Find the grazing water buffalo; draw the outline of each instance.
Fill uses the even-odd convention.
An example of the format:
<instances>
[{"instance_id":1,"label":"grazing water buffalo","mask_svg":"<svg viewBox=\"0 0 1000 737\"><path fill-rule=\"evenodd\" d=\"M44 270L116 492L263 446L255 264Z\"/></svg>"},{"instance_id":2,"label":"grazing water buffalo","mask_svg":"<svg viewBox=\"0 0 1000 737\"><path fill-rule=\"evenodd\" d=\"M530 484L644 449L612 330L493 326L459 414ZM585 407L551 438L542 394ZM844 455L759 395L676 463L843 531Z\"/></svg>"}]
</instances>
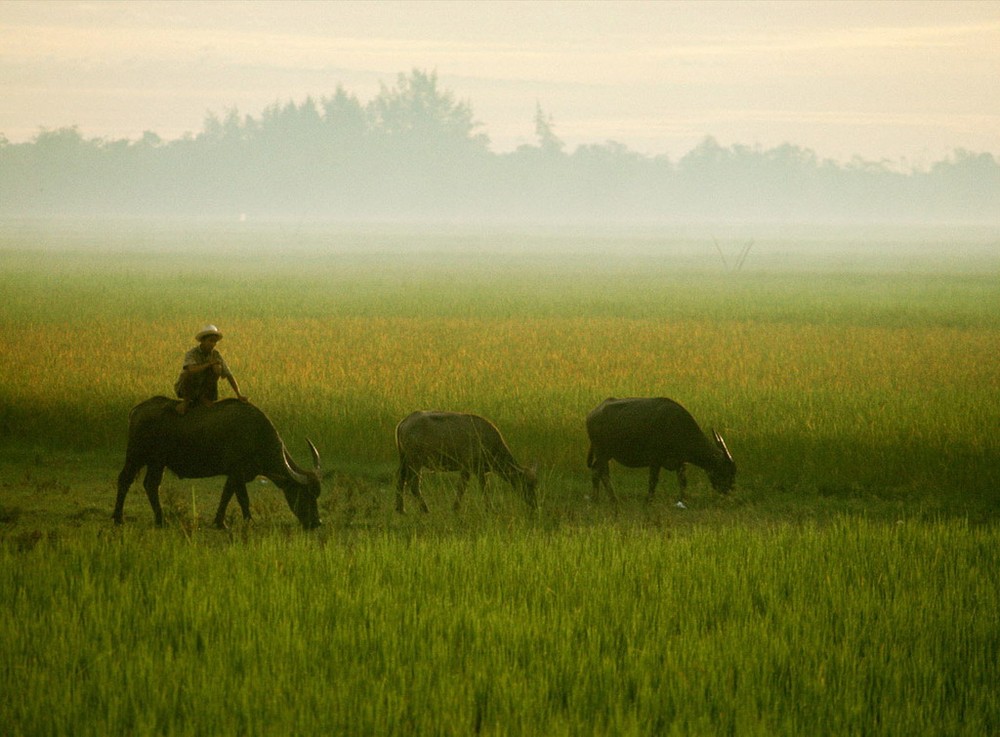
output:
<instances>
[{"instance_id":1,"label":"grazing water buffalo","mask_svg":"<svg viewBox=\"0 0 1000 737\"><path fill-rule=\"evenodd\" d=\"M536 505L535 492L536 479L535 470L518 466L498 429L485 418L471 414L437 411L418 411L409 415L398 424L395 431L396 443L400 458L396 498L396 511L404 512L403 492L407 482L413 495L417 499L424 513L428 508L420 492L420 472L422 468L460 472L460 482L454 507L458 509L470 476L475 474L481 490L485 490L485 477L488 472L495 472L523 494L526 501L532 506Z\"/></svg>"},{"instance_id":2,"label":"grazing water buffalo","mask_svg":"<svg viewBox=\"0 0 1000 737\"><path fill-rule=\"evenodd\" d=\"M159 499L159 487L164 470L168 468L180 478L203 478L222 475L227 477L214 523L218 527L225 527L225 511L232 497L236 496L246 521L251 518L246 484L259 475L267 477L284 492L289 506L304 528L311 529L320 525L317 501L320 491L320 454L309 440L315 470L305 471L296 466L268 417L256 406L234 399L227 399L207 407L195 406L182 416L175 411L176 400L160 396L142 402L131 409L125 464L118 477L116 502L113 518L116 524L122 524L124 503L129 488L143 466L147 468L143 484L158 526L163 525L163 515Z\"/></svg>"},{"instance_id":3,"label":"grazing water buffalo","mask_svg":"<svg viewBox=\"0 0 1000 737\"><path fill-rule=\"evenodd\" d=\"M613 501L616 496L610 481L608 464L612 459L629 468L649 467L648 500L652 500L658 481L660 468L676 471L682 501L687 483L684 464L690 463L705 469L716 492L727 493L733 487L736 470L735 463L721 436L713 430L714 443L707 438L688 411L676 402L665 398L608 398L587 414L586 425L590 443L587 464L592 470L592 481L595 500L602 482Z\"/></svg>"}]
</instances>

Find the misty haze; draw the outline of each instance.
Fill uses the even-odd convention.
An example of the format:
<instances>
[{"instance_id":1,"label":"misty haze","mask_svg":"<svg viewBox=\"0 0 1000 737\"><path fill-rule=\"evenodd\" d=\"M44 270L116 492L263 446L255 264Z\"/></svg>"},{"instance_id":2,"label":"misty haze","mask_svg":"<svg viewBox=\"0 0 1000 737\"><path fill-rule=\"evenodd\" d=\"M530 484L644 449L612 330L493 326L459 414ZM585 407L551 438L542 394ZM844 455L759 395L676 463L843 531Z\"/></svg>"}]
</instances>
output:
<instances>
[{"instance_id":1,"label":"misty haze","mask_svg":"<svg viewBox=\"0 0 1000 737\"><path fill-rule=\"evenodd\" d=\"M328 96L278 103L256 113L229 112L207 115L202 131L167 141L151 130L137 140L85 138L75 126L40 131L30 143L12 143L0 136L0 215L8 217L95 216L123 217L142 216L267 220L381 222L625 224L718 223L946 223L992 225L1000 223L1000 165L992 154L961 150L926 167L904 170L892 163L856 159L844 164L822 159L792 142L771 149L744 145L723 146L710 136L678 158L642 155L615 141L581 145L572 150L560 140L557 122L538 104L533 123L537 141L503 154L492 152L487 127L478 122L470 102L457 101L432 72L412 70L366 103L341 86Z\"/></svg>"}]
</instances>

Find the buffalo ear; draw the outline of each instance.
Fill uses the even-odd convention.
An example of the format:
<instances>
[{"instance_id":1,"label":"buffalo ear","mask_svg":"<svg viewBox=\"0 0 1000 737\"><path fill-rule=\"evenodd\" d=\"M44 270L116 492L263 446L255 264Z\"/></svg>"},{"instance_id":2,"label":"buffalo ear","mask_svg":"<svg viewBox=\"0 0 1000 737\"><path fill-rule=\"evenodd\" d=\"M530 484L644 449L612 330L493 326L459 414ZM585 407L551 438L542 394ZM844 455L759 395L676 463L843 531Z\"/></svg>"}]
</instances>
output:
<instances>
[{"instance_id":1,"label":"buffalo ear","mask_svg":"<svg viewBox=\"0 0 1000 737\"><path fill-rule=\"evenodd\" d=\"M721 435L717 431L713 429L713 434L717 445L724 453L729 461L733 461L732 456Z\"/></svg>"}]
</instances>

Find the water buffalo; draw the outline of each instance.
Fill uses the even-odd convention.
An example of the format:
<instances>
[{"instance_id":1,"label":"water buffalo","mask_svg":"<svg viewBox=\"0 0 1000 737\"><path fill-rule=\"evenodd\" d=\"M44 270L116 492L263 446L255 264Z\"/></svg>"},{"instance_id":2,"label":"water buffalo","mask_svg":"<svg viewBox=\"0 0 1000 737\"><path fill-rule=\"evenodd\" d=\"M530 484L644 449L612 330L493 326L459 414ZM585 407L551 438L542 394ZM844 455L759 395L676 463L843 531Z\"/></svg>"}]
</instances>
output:
<instances>
[{"instance_id":1,"label":"water buffalo","mask_svg":"<svg viewBox=\"0 0 1000 737\"><path fill-rule=\"evenodd\" d=\"M526 501L533 507L536 503L535 495L536 477L535 470L518 465L498 429L489 421L477 415L442 411L417 411L404 418L396 427L395 436L400 459L396 497L396 511L404 512L403 490L407 484L419 503L423 512L427 512L428 508L420 492L420 472L422 468L460 472L460 480L454 508L458 509L470 476L475 474L481 490L485 489L486 473L495 472L523 494Z\"/></svg>"},{"instance_id":2,"label":"water buffalo","mask_svg":"<svg viewBox=\"0 0 1000 737\"><path fill-rule=\"evenodd\" d=\"M265 476L283 491L289 506L304 528L311 529L320 525L317 502L320 491L320 461L318 451L309 440L315 470L305 472L293 462L269 418L256 406L234 399L227 399L206 407L193 407L183 416L174 411L178 400L157 396L136 405L130 412L125 464L118 477L116 502L113 518L116 524L122 524L124 503L128 491L143 466L147 468L143 483L158 527L163 525L163 514L159 499L159 487L164 470L168 468L180 478L203 478L222 475L227 477L214 522L216 527L225 527L225 511L232 497L236 496L246 521L251 518L246 484L258 476Z\"/></svg>"},{"instance_id":3,"label":"water buffalo","mask_svg":"<svg viewBox=\"0 0 1000 737\"><path fill-rule=\"evenodd\" d=\"M713 430L714 443L707 438L688 411L676 402L665 398L608 398L587 414L586 425L590 443L586 465L592 469L593 492L596 500L602 482L613 501L616 496L610 481L608 464L612 459L627 467L649 467L648 500L652 500L658 482L660 468L676 471L682 501L687 483L684 464L690 463L705 469L716 492L727 493L733 487L736 470L735 463L721 436Z\"/></svg>"}]
</instances>

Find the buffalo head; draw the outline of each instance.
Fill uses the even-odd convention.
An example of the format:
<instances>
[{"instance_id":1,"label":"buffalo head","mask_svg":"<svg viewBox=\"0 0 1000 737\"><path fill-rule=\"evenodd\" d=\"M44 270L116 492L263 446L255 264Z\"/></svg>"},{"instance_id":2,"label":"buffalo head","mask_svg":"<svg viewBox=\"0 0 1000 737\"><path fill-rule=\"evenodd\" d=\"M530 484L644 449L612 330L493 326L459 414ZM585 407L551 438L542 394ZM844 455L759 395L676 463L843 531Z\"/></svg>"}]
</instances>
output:
<instances>
[{"instance_id":1,"label":"buffalo head","mask_svg":"<svg viewBox=\"0 0 1000 737\"><path fill-rule=\"evenodd\" d=\"M287 451L283 449L286 470L292 483L285 484L282 488L288 504L304 529L314 529L321 525L318 507L318 498L320 494L320 481L321 477L319 453L312 441L307 439L313 461L314 470L308 471L300 469L290 457Z\"/></svg>"},{"instance_id":2,"label":"buffalo head","mask_svg":"<svg viewBox=\"0 0 1000 737\"><path fill-rule=\"evenodd\" d=\"M736 472L736 466L732 456L720 434L713 429L713 434L716 446L720 454L717 463L707 470L710 482L714 489L721 493L728 493L733 488Z\"/></svg>"}]
</instances>

